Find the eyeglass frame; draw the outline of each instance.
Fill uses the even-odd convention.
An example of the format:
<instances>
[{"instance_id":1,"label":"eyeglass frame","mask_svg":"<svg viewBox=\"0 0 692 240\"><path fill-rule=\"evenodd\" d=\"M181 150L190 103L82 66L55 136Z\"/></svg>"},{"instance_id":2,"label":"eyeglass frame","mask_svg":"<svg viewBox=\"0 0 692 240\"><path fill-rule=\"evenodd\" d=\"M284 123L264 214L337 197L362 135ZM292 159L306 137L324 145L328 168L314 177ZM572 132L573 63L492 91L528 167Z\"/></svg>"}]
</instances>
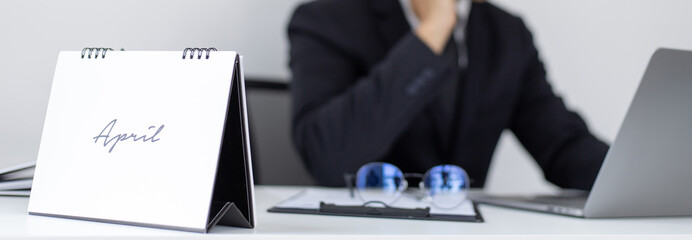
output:
<instances>
[{"instance_id":1,"label":"eyeglass frame","mask_svg":"<svg viewBox=\"0 0 692 240\"><path fill-rule=\"evenodd\" d=\"M404 191L403 189L402 193L412 189L409 187L407 178L414 178L421 179L419 183L418 189L424 190L425 174L417 173L405 173L395 165L390 163L382 162L371 162L363 165L359 169L369 164L378 163L391 165L395 167L402 173L405 186ZM347 172L343 175L346 186L349 190L349 194L351 198L356 198L354 189L357 189L354 183L356 178L357 174ZM461 169L464 174L465 179L467 187L466 188L467 192L473 182L470 178L468 174L464 169L459 166L451 164L442 164L434 166L426 171L426 172L431 170L435 168L435 167L448 165L457 167ZM360 199L366 203L371 202L378 202L387 206L388 204L378 200L370 200ZM469 199L468 194L456 205L460 204ZM427 193L423 198L430 197ZM395 200L398 199L402 196L396 196Z\"/></svg>"}]
</instances>

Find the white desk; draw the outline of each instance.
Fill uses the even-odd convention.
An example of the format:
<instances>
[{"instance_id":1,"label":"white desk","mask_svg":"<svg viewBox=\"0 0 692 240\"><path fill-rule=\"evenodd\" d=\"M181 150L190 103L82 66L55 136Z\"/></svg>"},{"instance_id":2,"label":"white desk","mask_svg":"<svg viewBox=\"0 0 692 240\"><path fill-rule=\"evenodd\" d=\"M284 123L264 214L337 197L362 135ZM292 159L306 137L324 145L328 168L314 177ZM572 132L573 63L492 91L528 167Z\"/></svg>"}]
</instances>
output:
<instances>
[{"instance_id":1,"label":"white desk","mask_svg":"<svg viewBox=\"0 0 692 240\"><path fill-rule=\"evenodd\" d=\"M256 191L256 206L257 228L247 229L217 226L208 234L204 234L65 219L27 215L28 197L0 197L0 239L43 239L47 238L54 239L116 239L121 238L152 239L347 239L394 239L393 236L385 237L381 235L399 235L396 239L420 239L427 240L431 238L452 239L501 239L510 238L533 239L595 239L604 238L627 239L692 239L692 217L682 218L597 219L582 219L501 208L481 205L480 210L486 223L471 223L346 217L269 213L265 210L278 202L300 191L302 187L257 186Z\"/></svg>"}]
</instances>

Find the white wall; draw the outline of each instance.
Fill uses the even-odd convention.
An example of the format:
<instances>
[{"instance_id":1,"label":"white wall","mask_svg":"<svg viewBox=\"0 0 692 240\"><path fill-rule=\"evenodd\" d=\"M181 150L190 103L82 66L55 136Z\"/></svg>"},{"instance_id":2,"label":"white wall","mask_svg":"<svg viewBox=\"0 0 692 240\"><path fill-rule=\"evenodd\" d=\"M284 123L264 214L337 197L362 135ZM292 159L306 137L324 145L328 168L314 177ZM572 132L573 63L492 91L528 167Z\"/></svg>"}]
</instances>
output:
<instances>
[{"instance_id":1,"label":"white wall","mask_svg":"<svg viewBox=\"0 0 692 240\"><path fill-rule=\"evenodd\" d=\"M659 46L692 50L692 14L688 14L692 6L692 1L676 0L660 0L656 1L634 0L563 1L545 0L496 0L495 3L522 17L532 31L550 78L555 90L564 97L569 107L580 112L597 136L611 143L615 136L651 55ZM506 134L501 141L489 174L488 190L500 192L533 191L541 192L551 190L552 186L544 181L539 171L527 154L510 134Z\"/></svg>"},{"instance_id":2,"label":"white wall","mask_svg":"<svg viewBox=\"0 0 692 240\"><path fill-rule=\"evenodd\" d=\"M226 50L236 50L245 55L247 75L288 78L285 27L294 5L302 0L188 0L150 0L146 1L126 0L97 1L81 0L0 0L0 114L0 167L19 162L31 161L36 157L55 61L59 50L78 50L87 46L105 46L130 50L178 50L191 46L213 46ZM609 142L613 140L649 58L655 49L661 46L692 49L692 14L687 14L692 7L692 1L678 0L647 1L643 0L558 1L550 0L496 0L495 3L523 17L533 32L555 90L563 96L570 107L580 112L598 136ZM491 169L488 190L499 192L532 191L548 191L554 188L545 182L536 166L511 136L506 134L501 141Z\"/></svg>"},{"instance_id":3,"label":"white wall","mask_svg":"<svg viewBox=\"0 0 692 240\"><path fill-rule=\"evenodd\" d=\"M59 50L80 50L84 47L97 46L131 50L179 50L193 46L201 47L212 46L222 50L236 50L245 56L246 70L247 75L275 77L287 79L289 74L286 67L287 45L285 38L285 26L295 5L300 0L149 0L145 1L131 0L2 0L0 4L0 83L0 168L15 163L33 161L36 157L56 60Z\"/></svg>"}]
</instances>

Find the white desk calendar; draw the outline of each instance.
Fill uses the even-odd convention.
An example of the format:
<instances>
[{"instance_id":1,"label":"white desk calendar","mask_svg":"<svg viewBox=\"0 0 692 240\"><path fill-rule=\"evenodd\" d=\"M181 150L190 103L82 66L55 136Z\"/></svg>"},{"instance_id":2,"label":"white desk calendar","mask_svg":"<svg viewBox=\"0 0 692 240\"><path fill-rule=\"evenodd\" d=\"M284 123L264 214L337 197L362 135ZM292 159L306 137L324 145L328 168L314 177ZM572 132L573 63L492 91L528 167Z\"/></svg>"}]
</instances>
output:
<instances>
[{"instance_id":1,"label":"white desk calendar","mask_svg":"<svg viewBox=\"0 0 692 240\"><path fill-rule=\"evenodd\" d=\"M59 54L43 130L28 210L30 214L201 232L207 232L216 224L251 228L255 226L254 214L253 183L242 56L233 51L217 51L213 48L189 48L182 51L114 51L108 48L86 48L82 51L64 51Z\"/></svg>"}]
</instances>

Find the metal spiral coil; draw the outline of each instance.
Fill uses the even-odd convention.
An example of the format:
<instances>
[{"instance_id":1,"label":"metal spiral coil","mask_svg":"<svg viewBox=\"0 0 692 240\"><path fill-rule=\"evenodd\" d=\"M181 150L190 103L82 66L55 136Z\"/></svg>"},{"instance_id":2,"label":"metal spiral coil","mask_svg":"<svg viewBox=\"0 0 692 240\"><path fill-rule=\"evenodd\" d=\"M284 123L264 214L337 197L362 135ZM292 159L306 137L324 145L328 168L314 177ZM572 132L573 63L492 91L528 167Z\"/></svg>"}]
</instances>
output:
<instances>
[{"instance_id":1,"label":"metal spiral coil","mask_svg":"<svg viewBox=\"0 0 692 240\"><path fill-rule=\"evenodd\" d=\"M97 59L99 56L99 51L101 54L101 58L105 58L106 56L106 52L109 51L114 51L114 49L110 48L83 48L82 53L81 51L81 56L82 60L86 55L88 59L91 59L93 55L94 59Z\"/></svg>"},{"instance_id":2,"label":"metal spiral coil","mask_svg":"<svg viewBox=\"0 0 692 240\"><path fill-rule=\"evenodd\" d=\"M201 59L202 56L205 51L206 53L205 59L209 59L211 50L212 51L217 51L217 49L213 47L209 47L211 48L185 48L182 55L182 59L186 59L186 55L187 57L188 55L189 59L194 59L195 55L196 52L197 54L197 59Z\"/></svg>"}]
</instances>

